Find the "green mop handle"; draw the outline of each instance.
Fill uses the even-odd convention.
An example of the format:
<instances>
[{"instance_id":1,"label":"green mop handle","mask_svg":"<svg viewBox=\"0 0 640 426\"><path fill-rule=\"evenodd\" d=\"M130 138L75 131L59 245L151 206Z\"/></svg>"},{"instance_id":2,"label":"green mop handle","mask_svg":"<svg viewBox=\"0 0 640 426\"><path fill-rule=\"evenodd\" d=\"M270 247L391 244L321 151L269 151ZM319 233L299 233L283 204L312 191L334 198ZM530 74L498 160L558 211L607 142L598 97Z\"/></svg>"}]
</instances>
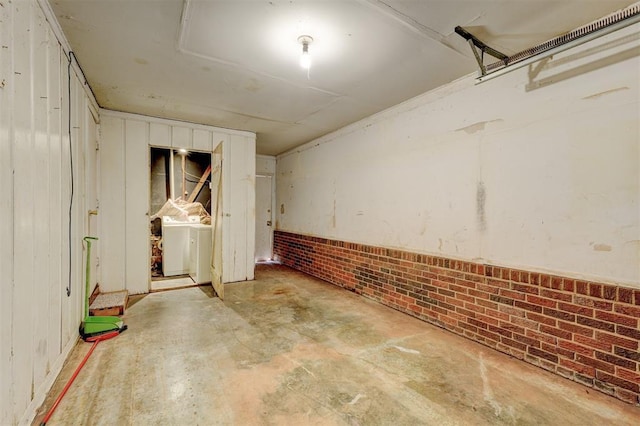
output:
<instances>
[{"instance_id":1,"label":"green mop handle","mask_svg":"<svg viewBox=\"0 0 640 426\"><path fill-rule=\"evenodd\" d=\"M85 292L86 296L84 318L88 317L89 313L89 305L90 293L89 295L90 287L90 273L91 251L91 240L98 240L98 237L93 237L87 236L82 239L87 243L87 249L86 272L86 288Z\"/></svg>"}]
</instances>

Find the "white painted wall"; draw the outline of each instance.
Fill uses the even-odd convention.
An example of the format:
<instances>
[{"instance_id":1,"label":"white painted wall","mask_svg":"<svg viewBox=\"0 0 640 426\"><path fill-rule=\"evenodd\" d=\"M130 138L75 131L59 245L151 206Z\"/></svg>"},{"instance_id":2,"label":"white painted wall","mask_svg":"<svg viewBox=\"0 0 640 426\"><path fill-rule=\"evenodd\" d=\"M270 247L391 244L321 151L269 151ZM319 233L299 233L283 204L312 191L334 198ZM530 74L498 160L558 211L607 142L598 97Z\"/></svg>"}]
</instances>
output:
<instances>
[{"instance_id":1,"label":"white painted wall","mask_svg":"<svg viewBox=\"0 0 640 426\"><path fill-rule=\"evenodd\" d=\"M83 275L84 267L82 238L89 230L88 208L95 204L96 193L87 194L87 189L94 180L92 163L95 159L95 122L89 108L95 110L95 101L86 91L77 67L71 66L71 106L69 110L67 59L68 46L57 27L52 27L45 18L48 9L43 10L37 1L4 2L0 10L0 155L0 291L0 425L29 424L78 337L78 327L81 320L84 282ZM74 164L74 199L71 225L71 295L67 296L69 265L68 219L71 182L68 128L69 113L71 117L71 142Z\"/></svg>"},{"instance_id":2,"label":"white painted wall","mask_svg":"<svg viewBox=\"0 0 640 426\"><path fill-rule=\"evenodd\" d=\"M256 175L270 176L274 176L276 172L276 157L267 155L256 155Z\"/></svg>"},{"instance_id":3,"label":"white painted wall","mask_svg":"<svg viewBox=\"0 0 640 426\"><path fill-rule=\"evenodd\" d=\"M555 56L542 73L530 81L527 67L477 86L472 76L456 81L279 156L277 165L278 229L305 234L530 269L640 286L640 167L639 149L640 141L640 59L639 24Z\"/></svg>"},{"instance_id":4,"label":"white painted wall","mask_svg":"<svg viewBox=\"0 0 640 426\"><path fill-rule=\"evenodd\" d=\"M149 153L150 147L183 148L205 152L212 152L218 144L223 143L223 209L224 213L223 230L223 282L229 282L253 279L253 261L254 241L255 201L254 197L255 161L255 134L117 112L101 110L101 168L100 185L102 198L100 206L100 242L102 252L112 254L101 256L101 287L106 291L126 289L133 294L149 292L150 273L149 214L149 199L150 177Z\"/></svg>"}]
</instances>

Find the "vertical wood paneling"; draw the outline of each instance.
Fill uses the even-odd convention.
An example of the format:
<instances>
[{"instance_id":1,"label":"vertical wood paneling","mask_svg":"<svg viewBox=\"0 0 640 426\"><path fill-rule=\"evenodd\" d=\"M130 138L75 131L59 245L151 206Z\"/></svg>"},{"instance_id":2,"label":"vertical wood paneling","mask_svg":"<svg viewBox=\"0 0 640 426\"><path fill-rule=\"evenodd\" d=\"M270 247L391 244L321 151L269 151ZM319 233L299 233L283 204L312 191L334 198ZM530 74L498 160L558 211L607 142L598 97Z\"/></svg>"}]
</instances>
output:
<instances>
[{"instance_id":1,"label":"vertical wood paneling","mask_svg":"<svg viewBox=\"0 0 640 426\"><path fill-rule=\"evenodd\" d=\"M9 42L13 35L13 20L12 7L1 7L0 12L0 44L8 48L0 48L0 81L5 81L5 88L0 90L0 197L3 201L0 205L0 237L2 254L0 258L0 274L2 278L0 282L0 384L0 424L9 424L14 416L13 405L14 398L13 375L13 361L11 350L13 340L12 313L14 268L13 267L13 161L12 149L13 131L12 123L13 111L12 106L14 81L11 58L13 47ZM4 248L11 247L11 251Z\"/></svg>"},{"instance_id":2,"label":"vertical wood paneling","mask_svg":"<svg viewBox=\"0 0 640 426\"><path fill-rule=\"evenodd\" d=\"M229 138L223 141L222 156L222 283L232 282L234 274L234 251L232 248L232 240L231 236L233 220L232 212L235 207L231 202L232 198L230 193L232 188L231 184L233 175L232 172L232 147Z\"/></svg>"},{"instance_id":3,"label":"vertical wood paneling","mask_svg":"<svg viewBox=\"0 0 640 426\"><path fill-rule=\"evenodd\" d=\"M70 306L70 299L67 295L65 290L69 285L69 261L70 257L69 232L70 227L69 218L69 214L71 191L70 178L71 174L70 165L69 119L68 72L66 53L61 50L60 55L60 109L61 113L60 130L60 170L61 182L60 186L61 230L61 238L60 242L61 252L61 282L62 286L60 331L62 346L70 337L69 330L72 312Z\"/></svg>"},{"instance_id":4,"label":"vertical wood paneling","mask_svg":"<svg viewBox=\"0 0 640 426\"><path fill-rule=\"evenodd\" d=\"M32 388L43 382L47 374L48 336L49 328L41 326L48 320L49 298L50 286L40 287L37 283L47 282L49 275L49 265L48 258L50 241L48 231L50 224L48 219L50 211L47 203L50 186L49 180L44 177L49 175L49 146L47 122L48 93L47 88L49 81L47 66L49 42L45 18L37 15L32 29L33 45L33 98L34 150L32 154L32 168L36 170L34 182L31 207L33 211L33 217L34 239L32 243L34 248L33 266L34 274L32 304L38 308L33 311L34 316L32 324L32 352L35 357L33 367Z\"/></svg>"},{"instance_id":5,"label":"vertical wood paneling","mask_svg":"<svg viewBox=\"0 0 640 426\"><path fill-rule=\"evenodd\" d=\"M88 99L82 83L74 73L72 77L72 111L74 131L73 147L76 172L76 196L72 226L73 238L71 297L66 296L65 291L68 281L68 214L70 191L69 141L67 135L68 100L67 91L67 61L60 44L36 1L18 1L0 7L0 126L0 211L2 219L0 225L0 367L0 424L29 424L77 337L77 328L81 319L82 250L78 240L86 230L82 212L85 208L84 186L81 182L85 180L84 110Z\"/></svg>"},{"instance_id":6,"label":"vertical wood paneling","mask_svg":"<svg viewBox=\"0 0 640 426\"><path fill-rule=\"evenodd\" d=\"M72 266L72 289L73 297L68 298L71 313L69 322L67 326L69 340L78 334L78 318L82 318L84 287L84 259L83 238L87 232L88 217L86 213L86 195L84 191L84 183L86 179L85 134L86 124L84 120L87 106L83 89L83 83L73 77L71 81L72 92L71 90L72 101L70 105L72 113L72 138L70 142L74 157L74 196L72 220L72 240L71 244Z\"/></svg>"},{"instance_id":7,"label":"vertical wood paneling","mask_svg":"<svg viewBox=\"0 0 640 426\"><path fill-rule=\"evenodd\" d=\"M150 130L149 143L153 146L171 148L171 128L169 125L161 123L156 123L152 122L150 125Z\"/></svg>"},{"instance_id":8,"label":"vertical wood paneling","mask_svg":"<svg viewBox=\"0 0 640 426\"><path fill-rule=\"evenodd\" d=\"M255 168L256 162L255 153L256 151L255 138L245 137L244 165L246 196L247 204L246 208L247 216L245 226L246 230L245 249L245 275L247 280L254 280L255 258L255 221L256 219L255 204L256 199L255 194L256 181L255 183Z\"/></svg>"},{"instance_id":9,"label":"vertical wood paneling","mask_svg":"<svg viewBox=\"0 0 640 426\"><path fill-rule=\"evenodd\" d=\"M100 147L101 175L101 210L99 216L100 239L98 242L101 246L101 252L109 256L103 255L101 259L102 282L100 287L105 291L123 290L125 282L125 195L124 124L124 119L109 117L104 117L101 124L102 138L103 142Z\"/></svg>"},{"instance_id":10,"label":"vertical wood paneling","mask_svg":"<svg viewBox=\"0 0 640 426\"><path fill-rule=\"evenodd\" d=\"M32 300L34 275L33 260L34 252L33 241L34 237L33 220L33 179L31 159L33 154L32 107L33 94L31 73L33 69L31 61L32 5L13 4L14 10L15 28L13 41L14 45L14 139L13 143L14 153L13 159L15 188L14 195L14 265L15 269L13 306L20 309L14 308L12 321L13 333L12 349L14 374L19 374L13 381L15 406L26 407L32 396L32 379L33 357L32 348L33 306Z\"/></svg>"},{"instance_id":11,"label":"vertical wood paneling","mask_svg":"<svg viewBox=\"0 0 640 426\"><path fill-rule=\"evenodd\" d=\"M171 146L176 148L192 149L192 133L190 128L179 126L172 126L172 137Z\"/></svg>"},{"instance_id":12,"label":"vertical wood paneling","mask_svg":"<svg viewBox=\"0 0 640 426\"><path fill-rule=\"evenodd\" d=\"M149 123L135 120L125 120L126 131L125 136L125 154L126 178L124 191L126 199L126 222L125 226L126 236L125 246L126 254L126 288L133 294L149 292L150 269L149 216L149 193L150 189L149 178L149 140L148 133Z\"/></svg>"},{"instance_id":13,"label":"vertical wood paneling","mask_svg":"<svg viewBox=\"0 0 640 426\"><path fill-rule=\"evenodd\" d=\"M97 216L89 213L89 211L98 211L98 165L97 156L98 152L97 147L97 124L89 108L85 108L84 113L85 114L84 121L87 125L84 133L86 158L85 159L86 168L85 191L85 211L87 223L86 235L93 236L98 236L98 221ZM99 244L93 244L91 252L90 289L91 294L99 281L97 267L98 252Z\"/></svg>"},{"instance_id":14,"label":"vertical wood paneling","mask_svg":"<svg viewBox=\"0 0 640 426\"><path fill-rule=\"evenodd\" d=\"M61 100L62 83L61 60L61 48L55 39L51 38L48 54L48 65L49 79L47 100L48 106L49 162L49 191L48 195L49 217L48 241L49 257L49 314L47 324L49 340L48 347L48 365L52 366L62 350L63 343L61 337L62 300L64 289L62 273L62 248L60 243L63 239L62 225L63 221L62 184L62 156L61 131L62 127Z\"/></svg>"},{"instance_id":15,"label":"vertical wood paneling","mask_svg":"<svg viewBox=\"0 0 640 426\"><path fill-rule=\"evenodd\" d=\"M212 152L212 134L209 130L195 129L193 131L193 149L206 152Z\"/></svg>"},{"instance_id":16,"label":"vertical wood paneling","mask_svg":"<svg viewBox=\"0 0 640 426\"><path fill-rule=\"evenodd\" d=\"M255 139L240 135L230 135L223 153L223 209L224 213L223 230L223 276L224 282L232 282L253 279L254 263L255 231Z\"/></svg>"}]
</instances>

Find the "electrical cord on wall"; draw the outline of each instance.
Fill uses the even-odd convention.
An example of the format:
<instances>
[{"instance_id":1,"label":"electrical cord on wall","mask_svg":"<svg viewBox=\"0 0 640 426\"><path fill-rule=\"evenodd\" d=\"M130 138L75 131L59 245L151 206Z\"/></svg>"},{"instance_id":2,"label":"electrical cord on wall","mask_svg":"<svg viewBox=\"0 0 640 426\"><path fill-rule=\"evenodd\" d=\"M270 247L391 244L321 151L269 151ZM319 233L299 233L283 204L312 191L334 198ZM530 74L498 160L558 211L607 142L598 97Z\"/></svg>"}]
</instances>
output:
<instances>
[{"instance_id":1,"label":"electrical cord on wall","mask_svg":"<svg viewBox=\"0 0 640 426\"><path fill-rule=\"evenodd\" d=\"M71 72L72 58L75 58L75 54L70 50L68 57L68 85L67 89L68 101L68 133L69 147L70 169L70 181L71 181L68 217L68 249L69 253L68 268L68 284L66 290L67 297L70 297L71 293L72 275L72 214L74 195L74 175L73 154L71 128L71 110L72 106L71 99Z\"/></svg>"}]
</instances>

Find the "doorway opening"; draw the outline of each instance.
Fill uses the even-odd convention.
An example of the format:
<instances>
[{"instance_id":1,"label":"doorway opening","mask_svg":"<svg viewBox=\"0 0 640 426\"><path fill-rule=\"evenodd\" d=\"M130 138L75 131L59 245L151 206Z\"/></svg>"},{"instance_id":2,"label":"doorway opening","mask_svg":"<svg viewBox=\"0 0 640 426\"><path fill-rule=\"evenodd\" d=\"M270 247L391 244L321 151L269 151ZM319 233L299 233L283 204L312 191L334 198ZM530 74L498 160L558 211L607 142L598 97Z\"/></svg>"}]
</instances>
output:
<instances>
[{"instance_id":1,"label":"doorway opening","mask_svg":"<svg viewBox=\"0 0 640 426\"><path fill-rule=\"evenodd\" d=\"M211 231L212 192L211 183L211 153L152 147L150 153L150 233L151 255L150 263L151 291L157 291L198 285L211 282L210 273L212 240Z\"/></svg>"},{"instance_id":2,"label":"doorway opening","mask_svg":"<svg viewBox=\"0 0 640 426\"><path fill-rule=\"evenodd\" d=\"M273 253L273 176L269 175L256 175L256 202L255 209L256 213L255 230L255 263L267 263L272 261Z\"/></svg>"}]
</instances>

